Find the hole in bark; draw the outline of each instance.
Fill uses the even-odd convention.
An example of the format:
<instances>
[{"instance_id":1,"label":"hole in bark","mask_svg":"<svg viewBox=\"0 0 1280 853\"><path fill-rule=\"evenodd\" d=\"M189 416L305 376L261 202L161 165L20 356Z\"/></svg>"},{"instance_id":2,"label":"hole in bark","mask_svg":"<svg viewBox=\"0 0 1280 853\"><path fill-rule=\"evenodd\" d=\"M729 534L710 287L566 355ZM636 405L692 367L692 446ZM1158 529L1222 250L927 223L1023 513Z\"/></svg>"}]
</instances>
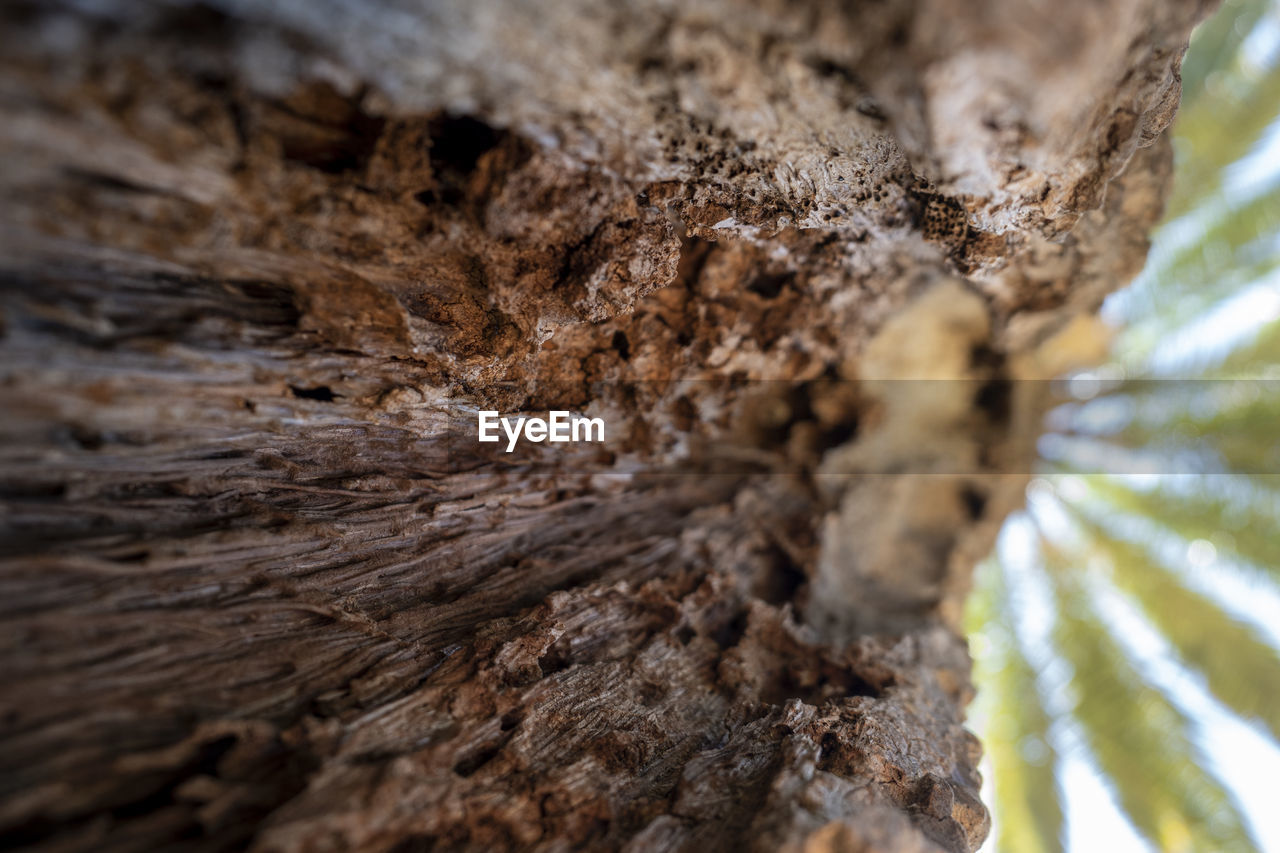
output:
<instances>
[{"instance_id":1,"label":"hole in bark","mask_svg":"<svg viewBox=\"0 0 1280 853\"><path fill-rule=\"evenodd\" d=\"M446 115L430 123L429 130L432 140L430 161L434 171L449 171L465 176L474 170L480 156L495 146L501 138L499 132L489 125L470 116L450 116Z\"/></svg>"},{"instance_id":2,"label":"hole in bark","mask_svg":"<svg viewBox=\"0 0 1280 853\"><path fill-rule=\"evenodd\" d=\"M501 731L509 731L515 728L523 720L523 715L518 711L510 711L503 715L501 719L500 726Z\"/></svg>"},{"instance_id":3,"label":"hole in bark","mask_svg":"<svg viewBox=\"0 0 1280 853\"><path fill-rule=\"evenodd\" d=\"M883 696L883 689L850 670L842 667L838 668L823 667L815 680L801 684L790 669L776 673L771 683L763 685L761 691L762 700L770 704L781 705L796 697L809 704L818 705L830 698L837 697L864 697L877 698Z\"/></svg>"},{"instance_id":4,"label":"hole in bark","mask_svg":"<svg viewBox=\"0 0 1280 853\"><path fill-rule=\"evenodd\" d=\"M104 443L103 435L99 431L77 425L71 428L71 436L75 442L80 448L91 451L100 449Z\"/></svg>"},{"instance_id":5,"label":"hole in bark","mask_svg":"<svg viewBox=\"0 0 1280 853\"><path fill-rule=\"evenodd\" d=\"M747 615L745 611L740 611L728 622L718 627L712 634L712 639L723 649L728 649L737 645L745 633L747 622Z\"/></svg>"},{"instance_id":6,"label":"hole in bark","mask_svg":"<svg viewBox=\"0 0 1280 853\"><path fill-rule=\"evenodd\" d=\"M641 704L647 707L652 707L660 703L668 694L668 689L662 685L646 680L642 680L637 689L638 698Z\"/></svg>"},{"instance_id":7,"label":"hole in bark","mask_svg":"<svg viewBox=\"0 0 1280 853\"><path fill-rule=\"evenodd\" d=\"M994 371L1000 368L1004 359L1000 354L990 347L985 345L979 345L972 348L970 355L970 364L976 368L983 368Z\"/></svg>"},{"instance_id":8,"label":"hole in bark","mask_svg":"<svg viewBox=\"0 0 1280 853\"><path fill-rule=\"evenodd\" d=\"M849 772L853 757L853 750L842 742L838 734L833 731L827 731L822 736L820 742L820 751L817 764L819 769L824 771L843 775Z\"/></svg>"},{"instance_id":9,"label":"hole in bark","mask_svg":"<svg viewBox=\"0 0 1280 853\"><path fill-rule=\"evenodd\" d=\"M538 666L543 676L546 677L567 668L571 662L567 656L553 646L548 652L538 659Z\"/></svg>"},{"instance_id":10,"label":"hole in bark","mask_svg":"<svg viewBox=\"0 0 1280 853\"><path fill-rule=\"evenodd\" d=\"M1011 407L1012 386L1010 381L1006 379L994 379L982 384L975 397L975 405L981 410L987 413L992 420L999 423L1006 422L1010 415Z\"/></svg>"},{"instance_id":11,"label":"hole in bark","mask_svg":"<svg viewBox=\"0 0 1280 853\"><path fill-rule=\"evenodd\" d=\"M696 632L691 626L683 625L676 630L675 635L676 639L683 645L688 645L696 636Z\"/></svg>"},{"instance_id":12,"label":"hole in bark","mask_svg":"<svg viewBox=\"0 0 1280 853\"><path fill-rule=\"evenodd\" d=\"M630 360L630 344L627 336L623 331L619 330L614 332L611 341L611 347L618 352L620 358L625 362Z\"/></svg>"},{"instance_id":13,"label":"hole in bark","mask_svg":"<svg viewBox=\"0 0 1280 853\"><path fill-rule=\"evenodd\" d=\"M982 516L987 502L987 496L982 492L971 486L966 486L961 491L960 495L970 519L977 520Z\"/></svg>"},{"instance_id":14,"label":"hole in bark","mask_svg":"<svg viewBox=\"0 0 1280 853\"><path fill-rule=\"evenodd\" d=\"M796 566L788 554L780 548L773 546L767 556L770 562L769 568L760 579L754 591L757 596L770 604L779 605L793 600L797 591L806 580L806 576L801 568Z\"/></svg>"},{"instance_id":15,"label":"hole in bark","mask_svg":"<svg viewBox=\"0 0 1280 853\"><path fill-rule=\"evenodd\" d=\"M428 126L431 143L429 159L436 185L433 190L418 193L415 198L425 204L439 202L454 206L464 198L469 177L475 170L482 155L498 146L506 134L471 116L455 116L446 114L431 121Z\"/></svg>"},{"instance_id":16,"label":"hole in bark","mask_svg":"<svg viewBox=\"0 0 1280 853\"><path fill-rule=\"evenodd\" d=\"M334 401L337 396L328 386L320 386L313 388L306 388L290 385L290 389L293 395L298 398L330 402Z\"/></svg>"},{"instance_id":17,"label":"hole in bark","mask_svg":"<svg viewBox=\"0 0 1280 853\"><path fill-rule=\"evenodd\" d=\"M340 174L361 169L370 159L386 124L385 119L367 114L354 101L343 96L326 83L320 83L294 94L287 102L275 105L285 116L278 120L283 157L329 174Z\"/></svg>"},{"instance_id":18,"label":"hole in bark","mask_svg":"<svg viewBox=\"0 0 1280 853\"><path fill-rule=\"evenodd\" d=\"M775 299L785 287L791 284L794 279L794 273L784 273L782 274L762 274L753 279L747 286L748 290L766 299Z\"/></svg>"},{"instance_id":19,"label":"hole in bark","mask_svg":"<svg viewBox=\"0 0 1280 853\"><path fill-rule=\"evenodd\" d=\"M469 777L498 755L503 745L499 744L481 749L474 753L461 759L453 768L454 773L464 778Z\"/></svg>"},{"instance_id":20,"label":"hole in bark","mask_svg":"<svg viewBox=\"0 0 1280 853\"><path fill-rule=\"evenodd\" d=\"M850 68L824 57L817 57L809 60L808 64L816 73L822 76L838 78L846 82L861 86L857 76Z\"/></svg>"},{"instance_id":21,"label":"hole in bark","mask_svg":"<svg viewBox=\"0 0 1280 853\"><path fill-rule=\"evenodd\" d=\"M686 236L682 238L680 254L677 266L677 275L673 285L692 291L713 249L713 244L698 237Z\"/></svg>"},{"instance_id":22,"label":"hole in bark","mask_svg":"<svg viewBox=\"0 0 1280 853\"><path fill-rule=\"evenodd\" d=\"M822 432L820 439L819 450L825 450L840 446L851 441L857 436L858 428L858 422L855 418L847 422L838 424Z\"/></svg>"},{"instance_id":23,"label":"hole in bark","mask_svg":"<svg viewBox=\"0 0 1280 853\"><path fill-rule=\"evenodd\" d=\"M671 408L672 424L675 429L682 432L687 432L693 429L697 420L697 409L687 396L681 396L674 401Z\"/></svg>"}]
</instances>

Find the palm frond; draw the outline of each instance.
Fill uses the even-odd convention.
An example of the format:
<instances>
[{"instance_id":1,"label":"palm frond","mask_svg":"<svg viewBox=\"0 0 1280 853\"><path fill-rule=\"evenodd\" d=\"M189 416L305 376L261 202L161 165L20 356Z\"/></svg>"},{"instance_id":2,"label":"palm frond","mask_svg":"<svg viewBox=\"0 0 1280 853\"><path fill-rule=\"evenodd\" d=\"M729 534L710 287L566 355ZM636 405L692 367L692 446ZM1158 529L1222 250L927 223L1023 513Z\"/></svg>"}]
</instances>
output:
<instances>
[{"instance_id":1,"label":"palm frond","mask_svg":"<svg viewBox=\"0 0 1280 853\"><path fill-rule=\"evenodd\" d=\"M1190 721L1163 693L1150 684L1098 614L1080 572L1069 567L1066 557L1046 543L1044 550L1056 604L1055 643L1073 670L1072 685L1080 699L1072 715L1122 809L1135 826L1162 850L1223 853L1258 849L1230 794L1206 771L1192 738Z\"/></svg>"},{"instance_id":2,"label":"palm frond","mask_svg":"<svg viewBox=\"0 0 1280 853\"><path fill-rule=\"evenodd\" d=\"M978 569L977 583L967 612L972 636L981 638L983 649L977 656L976 680L984 686L978 701L979 713L986 717L984 745L993 770L995 807L999 817L996 826L996 849L1002 853L1058 853L1063 849L1061 795L1056 774L1058 757L1049 736L1050 718L1044 707L1034 673L1017 638L1014 622L1017 609L1010 599L1003 564L991 558Z\"/></svg>"},{"instance_id":3,"label":"palm frond","mask_svg":"<svg viewBox=\"0 0 1280 853\"><path fill-rule=\"evenodd\" d=\"M1274 320L1265 324L1230 352L1222 362L1207 372L1208 376L1233 379L1241 377L1256 378L1260 372L1280 363L1280 320ZM1276 267L1280 267L1279 260Z\"/></svg>"},{"instance_id":4,"label":"palm frond","mask_svg":"<svg viewBox=\"0 0 1280 853\"><path fill-rule=\"evenodd\" d=\"M1268 13L1274 14L1273 6L1265 0L1253 0L1205 22L1196 33L1182 68L1183 98L1178 121L1178 182L1165 215L1171 220L1197 207L1221 188L1223 171L1246 155L1280 111L1280 79L1253 64L1243 48L1248 36Z\"/></svg>"},{"instance_id":5,"label":"palm frond","mask_svg":"<svg viewBox=\"0 0 1280 853\"><path fill-rule=\"evenodd\" d=\"M1241 623L1208 598L1186 587L1174 572L1159 564L1151 552L1135 543L1117 537L1083 511L1069 507L1075 521L1086 534L1091 557L1101 557L1111 569L1111 576L1118 587L1128 593L1155 627L1164 635L1187 666L1203 675L1212 694L1242 717L1260 720L1279 739L1280 732L1280 654L1247 625Z\"/></svg>"},{"instance_id":6,"label":"palm frond","mask_svg":"<svg viewBox=\"0 0 1280 853\"><path fill-rule=\"evenodd\" d=\"M1158 243L1143 274L1164 297L1200 296L1191 303L1200 306L1209 305L1240 290L1242 284L1257 280L1259 275L1274 268L1277 262L1277 248L1273 239L1275 224L1280 216L1280 193L1262 190L1251 198L1236 199L1201 209L1198 214L1199 221L1191 239L1181 244ZM1275 109L1280 110L1280 75L1270 75L1275 79L1276 97Z\"/></svg>"},{"instance_id":7,"label":"palm frond","mask_svg":"<svg viewBox=\"0 0 1280 853\"><path fill-rule=\"evenodd\" d=\"M1280 415L1280 380L1242 379L1238 380L1207 379L1201 380L1146 380L1126 383L1114 392L1088 404L1095 407L1122 402L1127 420L1117 430L1099 430L1089 418L1076 418L1068 434L1105 439L1109 446L1160 453L1167 462L1167 474L1188 471L1187 464L1179 464L1181 459L1198 459L1205 468L1248 474L1280 473L1280 444L1274 440Z\"/></svg>"},{"instance_id":8,"label":"palm frond","mask_svg":"<svg viewBox=\"0 0 1280 853\"><path fill-rule=\"evenodd\" d=\"M1190 48L1184 60L1181 72L1183 84L1183 109L1196 108L1198 100L1204 93L1206 79L1213 71L1226 67L1238 54L1246 36L1267 12L1270 5L1264 0L1251 0L1251 2L1239 4L1234 15L1215 15L1206 20L1198 27L1193 35Z\"/></svg>"},{"instance_id":9,"label":"palm frond","mask_svg":"<svg viewBox=\"0 0 1280 853\"><path fill-rule=\"evenodd\" d=\"M1213 542L1220 554L1237 558L1261 572L1280 580L1280 498L1280 493L1254 489L1245 496L1231 496L1200 483L1200 488L1174 490L1166 485L1144 490L1126 487L1122 481L1112 478L1097 477L1089 479L1090 490L1108 507L1109 512L1147 519L1188 540L1202 539Z\"/></svg>"}]
</instances>

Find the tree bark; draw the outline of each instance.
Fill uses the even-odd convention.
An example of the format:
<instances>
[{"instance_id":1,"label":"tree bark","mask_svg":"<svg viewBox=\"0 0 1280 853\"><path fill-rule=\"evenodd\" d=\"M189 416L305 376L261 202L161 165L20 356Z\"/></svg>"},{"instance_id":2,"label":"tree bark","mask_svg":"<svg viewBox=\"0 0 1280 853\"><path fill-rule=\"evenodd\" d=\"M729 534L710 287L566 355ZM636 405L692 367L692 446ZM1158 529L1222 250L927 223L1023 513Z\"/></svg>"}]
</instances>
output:
<instances>
[{"instance_id":1,"label":"tree bark","mask_svg":"<svg viewBox=\"0 0 1280 853\"><path fill-rule=\"evenodd\" d=\"M978 742L962 728L970 662L957 623L971 568L1022 491L1045 378L1097 349L1096 306L1140 267L1169 177L1169 149L1159 138L1178 101L1178 64L1201 0L1033 4L1007 0L564 2L385 0L154 2L7 2L0 27L0 280L0 619L5 687L0 705L0 836L7 846L62 850L764 849L893 851L976 850L990 823L978 796ZM604 444L503 446L476 442L476 410L585 412L608 425Z\"/></svg>"}]
</instances>

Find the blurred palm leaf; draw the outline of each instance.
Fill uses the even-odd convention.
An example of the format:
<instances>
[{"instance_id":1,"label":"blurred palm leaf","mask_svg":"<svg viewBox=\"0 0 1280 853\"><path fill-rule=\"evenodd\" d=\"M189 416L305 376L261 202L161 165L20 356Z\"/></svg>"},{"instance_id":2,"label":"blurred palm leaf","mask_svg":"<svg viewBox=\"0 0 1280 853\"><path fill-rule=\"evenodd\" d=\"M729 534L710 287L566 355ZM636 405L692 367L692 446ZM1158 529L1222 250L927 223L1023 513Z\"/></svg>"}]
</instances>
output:
<instances>
[{"instance_id":1,"label":"blurred palm leaf","mask_svg":"<svg viewBox=\"0 0 1280 853\"><path fill-rule=\"evenodd\" d=\"M1182 68L1183 92L1176 137L1179 155L1177 181L1166 214L1171 220L1202 206L1211 194L1221 189L1224 168L1242 159L1280 112L1280 80L1266 67L1264 59L1245 49L1250 36L1259 32L1276 10L1267 2L1226 3L1223 11L1199 27Z\"/></svg>"},{"instance_id":2,"label":"blurred palm leaf","mask_svg":"<svg viewBox=\"0 0 1280 853\"><path fill-rule=\"evenodd\" d=\"M1280 364L1280 321L1273 321L1257 331L1252 338L1228 354L1221 364L1207 372L1211 375L1223 378L1234 378L1256 370L1261 366L1265 367Z\"/></svg>"},{"instance_id":3,"label":"blurred palm leaf","mask_svg":"<svg viewBox=\"0 0 1280 853\"><path fill-rule=\"evenodd\" d=\"M1191 679L1227 712L1280 742L1280 652L1263 625L1215 592L1215 578L1249 578L1280 590L1280 133L1280 0L1231 0L1195 34L1183 68L1184 100L1175 129L1175 189L1144 273L1113 304L1127 321L1106 376L1128 376L1065 405L1050 420L1057 435L1045 475L1064 474L1058 485L1039 483L1027 514L1009 523L1036 532L1021 553L993 558L980 566L968 614L980 698L975 706L992 771L995 824L992 847L1002 852L1063 850L1062 757L1067 749L1095 768L1137 833L1160 851L1219 851L1260 849L1229 782L1217 777L1201 747L1205 724L1170 686L1163 666ZM1158 657L1127 636L1135 624L1159 639ZM1116 476L1149 470L1193 476ZM1028 616L1031 599L1040 600L1043 618Z\"/></svg>"},{"instance_id":4,"label":"blurred palm leaf","mask_svg":"<svg viewBox=\"0 0 1280 853\"><path fill-rule=\"evenodd\" d=\"M1280 531L1276 519L1280 517L1280 494L1270 489L1245 486L1237 490L1238 494L1224 494L1233 484L1229 481L1210 483L1211 488L1189 489L1154 488L1140 489L1129 487L1110 478L1090 478L1091 489L1110 510L1144 518L1189 541L1204 540L1214 544L1215 550L1263 573L1280 583Z\"/></svg>"},{"instance_id":5,"label":"blurred palm leaf","mask_svg":"<svg viewBox=\"0 0 1280 853\"><path fill-rule=\"evenodd\" d=\"M1074 689L1081 698L1072 713L1092 754L1125 811L1138 829L1163 850L1205 851L1211 853L1256 849L1229 795L1211 775L1202 771L1190 736L1191 722L1158 690L1148 683L1099 615L1070 554L1046 545L1043 550L1056 605L1055 642L1072 669Z\"/></svg>"},{"instance_id":6,"label":"blurred palm leaf","mask_svg":"<svg viewBox=\"0 0 1280 853\"><path fill-rule=\"evenodd\" d=\"M1212 693L1241 716L1260 719L1273 735L1280 738L1280 654L1248 626L1241 623L1205 596L1186 587L1176 573L1159 563L1158 558L1139 544L1116 537L1097 522L1077 510L1073 513L1094 555L1103 558L1117 587L1130 595L1154 626L1168 639L1186 665L1203 674Z\"/></svg>"},{"instance_id":7,"label":"blurred palm leaf","mask_svg":"<svg viewBox=\"0 0 1280 853\"><path fill-rule=\"evenodd\" d=\"M980 573L981 585L975 590L967 617L975 629L971 634L982 637L984 653L977 655L975 679L985 687L977 699L988 722L984 732L984 746L989 757L1004 770L994 781L1000 820L996 830L999 848L1037 853L1061 852L1062 816L1060 791L1055 772L1057 757L1048 734L1050 718L1043 705L1034 672L1019 648L1018 639L1000 621L1000 614L1014 609L1001 565L990 559ZM1020 696L1019 702L1000 702L1002 696Z\"/></svg>"}]
</instances>

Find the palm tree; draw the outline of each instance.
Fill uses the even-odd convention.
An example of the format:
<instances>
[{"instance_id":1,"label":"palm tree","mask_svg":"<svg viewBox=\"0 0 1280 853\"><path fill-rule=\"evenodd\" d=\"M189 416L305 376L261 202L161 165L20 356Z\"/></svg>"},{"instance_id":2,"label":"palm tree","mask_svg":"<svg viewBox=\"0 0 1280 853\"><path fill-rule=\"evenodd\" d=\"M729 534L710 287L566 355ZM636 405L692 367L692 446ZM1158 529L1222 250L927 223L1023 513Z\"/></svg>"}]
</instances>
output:
<instances>
[{"instance_id":1,"label":"palm tree","mask_svg":"<svg viewBox=\"0 0 1280 853\"><path fill-rule=\"evenodd\" d=\"M996 824L991 843L999 852L1064 850L1064 827L1065 753L1085 756L1138 836L1163 851L1248 851L1264 846L1238 791L1215 766L1203 735L1210 722L1180 694L1179 680L1191 676L1216 702L1274 743L1280 738L1280 636L1226 588L1277 590L1280 577L1280 299L1280 3L1264 0L1228 4L1195 33L1183 68L1184 100L1175 131L1175 190L1143 275L1106 307L1127 324L1115 342L1111 364L1063 383L1075 397L1052 414L1043 448L1043 472L1029 490L1028 509L1008 522L1000 549L980 567L968 615L980 697L975 711L990 763Z\"/></svg>"}]
</instances>

